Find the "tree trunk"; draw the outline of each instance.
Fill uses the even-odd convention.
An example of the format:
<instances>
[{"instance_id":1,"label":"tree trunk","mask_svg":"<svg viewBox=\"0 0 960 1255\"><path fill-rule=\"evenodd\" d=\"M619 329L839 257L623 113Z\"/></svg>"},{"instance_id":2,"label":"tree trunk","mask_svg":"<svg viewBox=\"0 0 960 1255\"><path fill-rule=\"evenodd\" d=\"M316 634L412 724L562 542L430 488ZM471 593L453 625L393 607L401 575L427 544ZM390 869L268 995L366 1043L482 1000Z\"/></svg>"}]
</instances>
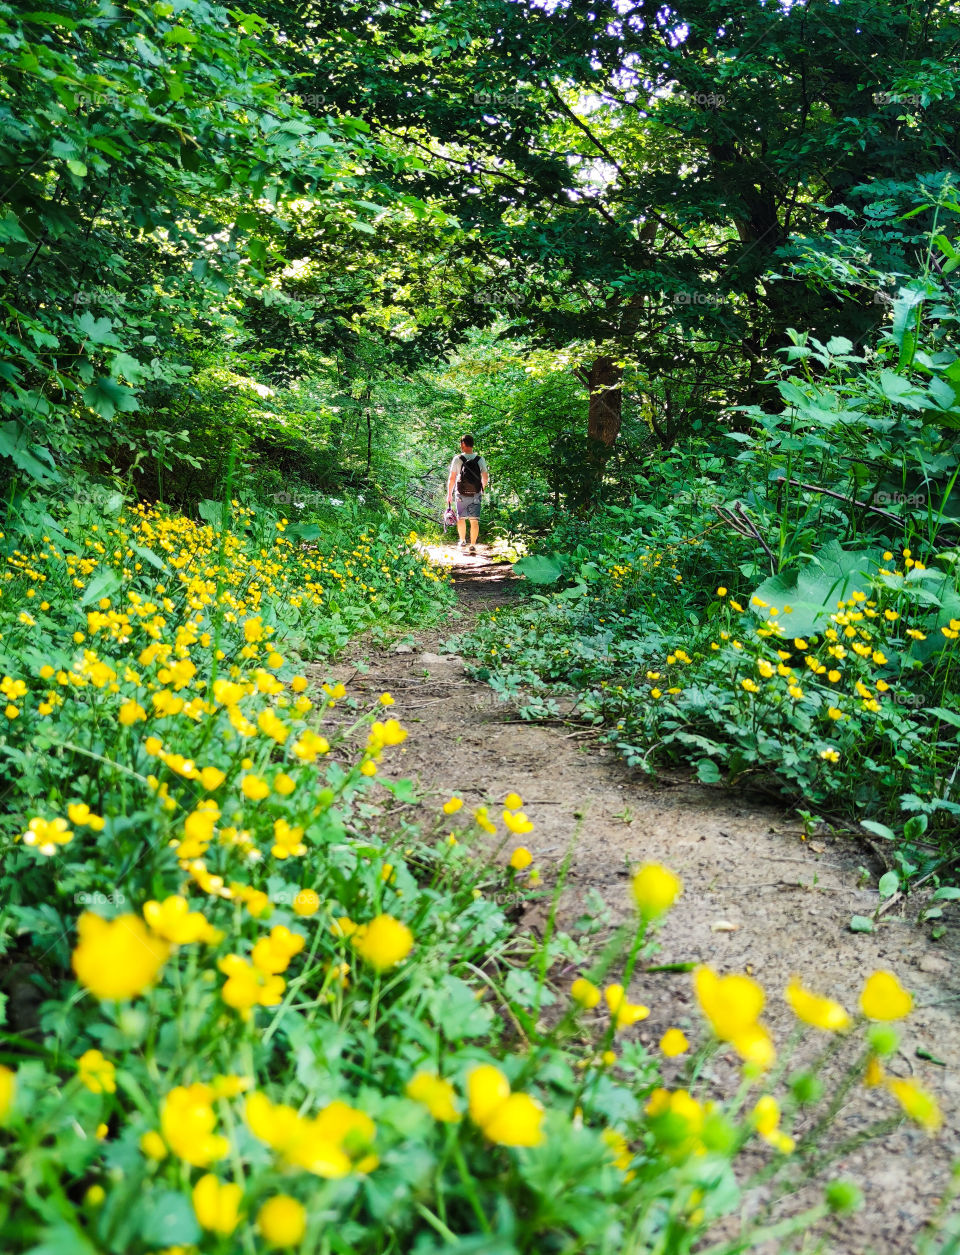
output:
<instances>
[{"instance_id":1,"label":"tree trunk","mask_svg":"<svg viewBox=\"0 0 960 1255\"><path fill-rule=\"evenodd\" d=\"M588 415L588 437L608 447L613 445L620 431L622 414L622 369L610 356L599 356L592 362L586 380L590 391Z\"/></svg>"}]
</instances>

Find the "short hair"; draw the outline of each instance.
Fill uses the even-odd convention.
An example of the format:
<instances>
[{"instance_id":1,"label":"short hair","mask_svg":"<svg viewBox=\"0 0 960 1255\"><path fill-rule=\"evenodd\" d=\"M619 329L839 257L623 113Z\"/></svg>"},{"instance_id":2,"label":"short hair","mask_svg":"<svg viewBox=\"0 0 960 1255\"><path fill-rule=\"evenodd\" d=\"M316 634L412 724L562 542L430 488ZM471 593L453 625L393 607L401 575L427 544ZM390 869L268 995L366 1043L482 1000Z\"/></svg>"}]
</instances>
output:
<instances>
[{"instance_id":1,"label":"short hair","mask_svg":"<svg viewBox=\"0 0 960 1255\"><path fill-rule=\"evenodd\" d=\"M475 442L472 434L464 434L461 438L461 443L469 448L473 448Z\"/></svg>"}]
</instances>

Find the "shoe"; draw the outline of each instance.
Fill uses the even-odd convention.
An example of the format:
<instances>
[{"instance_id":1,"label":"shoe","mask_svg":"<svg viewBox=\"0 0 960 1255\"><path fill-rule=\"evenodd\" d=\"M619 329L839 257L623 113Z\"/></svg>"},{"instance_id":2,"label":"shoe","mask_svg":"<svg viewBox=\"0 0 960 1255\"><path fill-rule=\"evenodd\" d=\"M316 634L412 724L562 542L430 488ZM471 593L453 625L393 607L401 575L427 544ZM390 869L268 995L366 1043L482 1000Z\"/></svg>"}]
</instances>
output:
<instances>
[{"instance_id":1,"label":"shoe","mask_svg":"<svg viewBox=\"0 0 960 1255\"><path fill-rule=\"evenodd\" d=\"M477 551L476 546L471 544L468 549L469 554L475 555Z\"/></svg>"}]
</instances>

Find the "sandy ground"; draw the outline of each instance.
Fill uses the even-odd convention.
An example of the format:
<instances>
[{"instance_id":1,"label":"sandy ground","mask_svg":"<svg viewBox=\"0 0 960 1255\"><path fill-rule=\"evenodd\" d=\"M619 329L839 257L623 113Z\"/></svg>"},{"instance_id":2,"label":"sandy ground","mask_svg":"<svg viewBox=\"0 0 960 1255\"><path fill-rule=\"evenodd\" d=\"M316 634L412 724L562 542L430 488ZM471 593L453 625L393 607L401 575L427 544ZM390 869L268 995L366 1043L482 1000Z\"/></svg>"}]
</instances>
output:
<instances>
[{"instance_id":1,"label":"sandy ground","mask_svg":"<svg viewBox=\"0 0 960 1255\"><path fill-rule=\"evenodd\" d=\"M865 1191L864 1209L828 1229L768 1250L821 1250L850 1253L912 1252L948 1181L951 1159L960 1156L960 904L945 904L946 935L935 943L917 919L922 902L911 900L905 912L890 911L874 934L854 934L847 927L852 914L871 914L877 903L875 890L863 886L865 866L874 886L879 869L869 852L849 839L817 835L805 841L798 820L760 798L735 796L688 781L650 783L576 730L525 724L483 684L466 679L462 658L439 653L444 641L467 628L477 612L502 604L520 591L509 567L465 555L454 560L459 606L439 631L409 635L387 650L355 653L366 674L351 665L336 667L335 679L349 679L352 694L391 692L410 739L385 769L389 776L420 782L424 812L431 814L454 791L471 803L499 804L510 789L520 793L536 830L524 839L547 881L573 842L572 866L561 904L561 926L568 926L582 913L589 890L599 893L611 911L613 925L630 915L628 870L644 860L661 861L683 875L686 893L665 921L657 963L708 962L722 972L749 971L768 991L767 1021L779 1043L784 1041L794 1021L780 994L792 972L854 1009L863 978L876 968L893 969L915 996L916 1010L905 1023L900 1051L889 1063L890 1072L913 1077L937 1094L947 1123L935 1138L908 1124L836 1161L828 1175L856 1180ZM688 973L646 973L631 987L632 998L651 1007L650 1018L634 1030L651 1049L671 1024L702 1035ZM856 1087L841 1112L837 1129L847 1138L895 1108L891 1095ZM720 1095L737 1082L734 1060L720 1057L706 1077ZM793 1214L821 1197L810 1189L776 1201L772 1218ZM538 929L544 909L534 905L519 926ZM745 1217L768 1200L754 1192L745 1199ZM918 1048L943 1061L943 1067L917 1056Z\"/></svg>"}]
</instances>

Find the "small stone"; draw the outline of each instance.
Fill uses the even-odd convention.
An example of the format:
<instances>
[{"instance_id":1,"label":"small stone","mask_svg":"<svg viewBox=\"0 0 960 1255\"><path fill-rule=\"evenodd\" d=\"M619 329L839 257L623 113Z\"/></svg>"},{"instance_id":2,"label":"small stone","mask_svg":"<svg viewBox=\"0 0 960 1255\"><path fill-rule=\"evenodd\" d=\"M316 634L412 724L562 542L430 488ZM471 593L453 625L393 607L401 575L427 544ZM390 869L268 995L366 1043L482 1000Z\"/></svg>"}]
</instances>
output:
<instances>
[{"instance_id":1,"label":"small stone","mask_svg":"<svg viewBox=\"0 0 960 1255\"><path fill-rule=\"evenodd\" d=\"M918 964L919 969L926 973L937 975L947 975L950 971L950 965L947 959L931 954L922 956Z\"/></svg>"},{"instance_id":2,"label":"small stone","mask_svg":"<svg viewBox=\"0 0 960 1255\"><path fill-rule=\"evenodd\" d=\"M414 652L412 646L408 644L402 643L394 646L393 652L399 654L411 654Z\"/></svg>"}]
</instances>

